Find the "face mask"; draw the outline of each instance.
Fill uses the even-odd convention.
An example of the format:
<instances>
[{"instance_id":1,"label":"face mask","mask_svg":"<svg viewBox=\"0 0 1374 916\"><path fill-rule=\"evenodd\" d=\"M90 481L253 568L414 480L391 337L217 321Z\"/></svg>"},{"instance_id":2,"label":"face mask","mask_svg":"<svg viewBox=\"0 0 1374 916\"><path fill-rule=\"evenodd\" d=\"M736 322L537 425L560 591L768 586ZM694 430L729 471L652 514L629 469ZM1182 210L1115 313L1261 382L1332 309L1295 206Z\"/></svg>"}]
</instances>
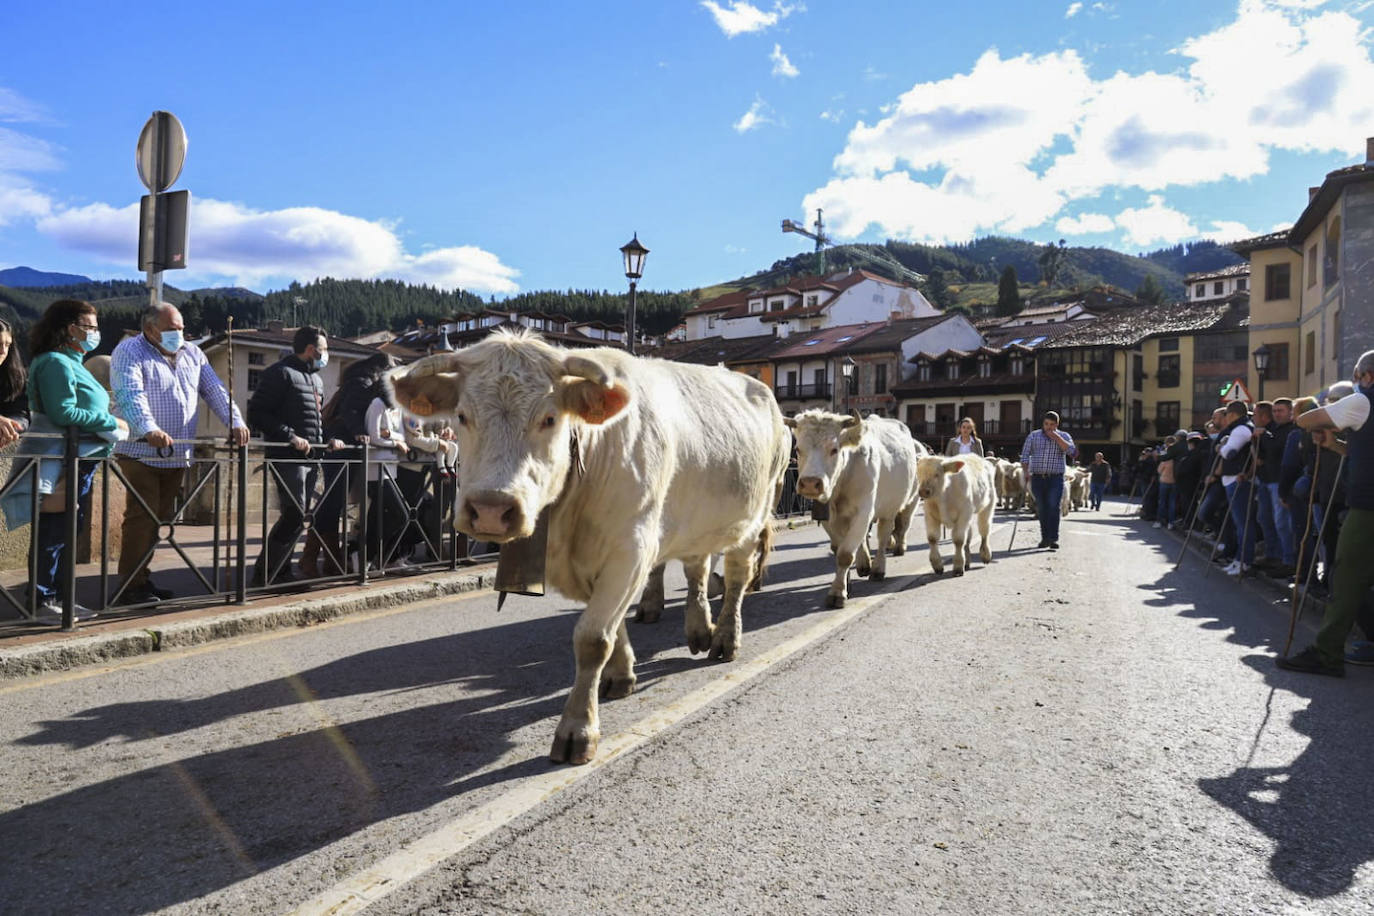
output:
<instances>
[{"instance_id":1,"label":"face mask","mask_svg":"<svg viewBox=\"0 0 1374 916\"><path fill-rule=\"evenodd\" d=\"M323 370L328 364L328 353L326 352L312 361L311 365L314 370L317 371Z\"/></svg>"},{"instance_id":2,"label":"face mask","mask_svg":"<svg viewBox=\"0 0 1374 916\"><path fill-rule=\"evenodd\" d=\"M75 341L76 345L84 352L88 353L93 351L99 347L101 342L101 336L99 330L85 332L85 339L81 341Z\"/></svg>"},{"instance_id":3,"label":"face mask","mask_svg":"<svg viewBox=\"0 0 1374 916\"><path fill-rule=\"evenodd\" d=\"M184 342L184 336L183 331L177 330L162 331L160 344L163 349L169 352L175 352L181 348Z\"/></svg>"}]
</instances>

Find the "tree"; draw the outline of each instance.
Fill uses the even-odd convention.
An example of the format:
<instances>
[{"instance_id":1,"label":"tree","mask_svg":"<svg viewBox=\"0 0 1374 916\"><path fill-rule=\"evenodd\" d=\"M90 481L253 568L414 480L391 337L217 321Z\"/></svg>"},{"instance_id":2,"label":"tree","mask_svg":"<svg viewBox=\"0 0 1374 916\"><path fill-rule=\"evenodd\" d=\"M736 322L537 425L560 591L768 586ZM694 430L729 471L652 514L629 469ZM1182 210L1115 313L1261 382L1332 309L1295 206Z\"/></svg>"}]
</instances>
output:
<instances>
[{"instance_id":1,"label":"tree","mask_svg":"<svg viewBox=\"0 0 1374 916\"><path fill-rule=\"evenodd\" d=\"M1153 304L1162 304L1165 300L1166 294L1164 289L1153 274L1146 274L1145 278L1135 292L1135 297L1139 300Z\"/></svg>"},{"instance_id":2,"label":"tree","mask_svg":"<svg viewBox=\"0 0 1374 916\"><path fill-rule=\"evenodd\" d=\"M997 315L1009 317L1020 313L1024 307L1020 295L1015 268L1008 264L1001 273L998 286Z\"/></svg>"},{"instance_id":3,"label":"tree","mask_svg":"<svg viewBox=\"0 0 1374 916\"><path fill-rule=\"evenodd\" d=\"M1064 239L1060 239L1057 246L1053 244L1048 244L1038 258L1038 264L1040 268L1042 278L1045 282L1047 288L1054 289L1055 281L1066 254L1065 247L1066 243Z\"/></svg>"},{"instance_id":4,"label":"tree","mask_svg":"<svg viewBox=\"0 0 1374 916\"><path fill-rule=\"evenodd\" d=\"M944 271L938 268L933 268L927 274L924 293L929 300L937 309L944 311L948 309L954 304L955 298L947 286Z\"/></svg>"}]
</instances>

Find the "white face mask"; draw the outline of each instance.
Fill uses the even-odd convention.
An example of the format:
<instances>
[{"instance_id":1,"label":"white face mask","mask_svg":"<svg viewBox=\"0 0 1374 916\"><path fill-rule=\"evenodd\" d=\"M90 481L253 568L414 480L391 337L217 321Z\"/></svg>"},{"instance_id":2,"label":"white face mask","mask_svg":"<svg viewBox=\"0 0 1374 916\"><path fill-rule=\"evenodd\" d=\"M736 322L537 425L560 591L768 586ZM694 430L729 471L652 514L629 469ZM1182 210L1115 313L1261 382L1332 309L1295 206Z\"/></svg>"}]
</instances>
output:
<instances>
[{"instance_id":1,"label":"white face mask","mask_svg":"<svg viewBox=\"0 0 1374 916\"><path fill-rule=\"evenodd\" d=\"M166 351L171 352L175 352L183 346L184 340L184 336L183 331L174 329L161 332L160 337L160 346Z\"/></svg>"}]
</instances>

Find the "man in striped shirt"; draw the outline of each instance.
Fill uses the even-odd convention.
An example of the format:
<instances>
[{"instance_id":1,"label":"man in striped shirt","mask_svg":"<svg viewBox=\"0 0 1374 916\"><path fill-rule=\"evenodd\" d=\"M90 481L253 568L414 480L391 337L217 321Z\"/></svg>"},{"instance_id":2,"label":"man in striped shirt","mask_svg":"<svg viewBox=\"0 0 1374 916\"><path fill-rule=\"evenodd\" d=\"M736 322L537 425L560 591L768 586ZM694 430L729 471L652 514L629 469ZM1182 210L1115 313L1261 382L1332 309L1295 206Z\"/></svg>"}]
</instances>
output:
<instances>
[{"instance_id":1,"label":"man in striped shirt","mask_svg":"<svg viewBox=\"0 0 1374 916\"><path fill-rule=\"evenodd\" d=\"M115 447L119 471L127 482L129 491L123 520L118 571L124 581L122 603L135 604L171 598L173 593L152 583L147 565L159 539L159 524L171 521L185 473L191 462L191 441L196 435L200 397L231 431L231 440L236 446L248 442L248 428L200 348L184 340L184 323L178 308L165 302L144 311L140 335L122 340L112 354L111 377L116 415L129 423L129 439ZM149 517L149 508L158 515L156 519Z\"/></svg>"},{"instance_id":2,"label":"man in striped shirt","mask_svg":"<svg viewBox=\"0 0 1374 916\"><path fill-rule=\"evenodd\" d=\"M1034 431L1027 437L1021 452L1021 463L1029 480L1041 531L1040 548L1059 549L1060 506L1063 492L1066 461L1077 453L1071 436L1059 429L1059 415L1051 410L1044 414L1041 429Z\"/></svg>"}]
</instances>

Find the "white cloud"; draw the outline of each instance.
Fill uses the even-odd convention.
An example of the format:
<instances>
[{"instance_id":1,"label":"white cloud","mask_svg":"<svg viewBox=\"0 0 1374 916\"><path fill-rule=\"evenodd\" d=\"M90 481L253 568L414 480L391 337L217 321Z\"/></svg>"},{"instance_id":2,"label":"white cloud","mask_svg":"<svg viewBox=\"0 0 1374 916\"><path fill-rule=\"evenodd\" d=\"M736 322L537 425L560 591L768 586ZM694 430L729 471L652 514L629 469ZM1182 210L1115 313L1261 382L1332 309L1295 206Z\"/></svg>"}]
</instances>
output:
<instances>
[{"instance_id":1,"label":"white cloud","mask_svg":"<svg viewBox=\"0 0 1374 916\"><path fill-rule=\"evenodd\" d=\"M1062 217L1055 223L1055 227L1058 232L1068 235L1078 235L1110 232L1117 225L1109 215L1094 213L1085 213L1075 217Z\"/></svg>"},{"instance_id":2,"label":"white cloud","mask_svg":"<svg viewBox=\"0 0 1374 916\"><path fill-rule=\"evenodd\" d=\"M1147 207L1123 209L1116 217L1116 223L1125 231L1124 240L1130 245L1144 247L1156 241L1171 244L1199 235L1199 230L1187 215L1168 206L1161 195L1149 195Z\"/></svg>"},{"instance_id":3,"label":"white cloud","mask_svg":"<svg viewBox=\"0 0 1374 916\"><path fill-rule=\"evenodd\" d=\"M1250 228L1242 222L1227 220L1213 220L1211 224L1214 237L1224 241L1233 241L1257 236L1263 234Z\"/></svg>"},{"instance_id":4,"label":"white cloud","mask_svg":"<svg viewBox=\"0 0 1374 916\"><path fill-rule=\"evenodd\" d=\"M45 141L5 127L0 127L0 173L17 172L51 171L60 168L57 147Z\"/></svg>"},{"instance_id":5,"label":"white cloud","mask_svg":"<svg viewBox=\"0 0 1374 916\"><path fill-rule=\"evenodd\" d=\"M835 177L806 198L846 212L836 234L856 234L873 225L896 238L957 241L979 232L1014 231L1017 226L1035 226L1059 216L1065 205L1112 191L1141 190L1155 192L1265 174L1274 151L1358 153L1374 119L1374 68L1365 27L1346 11L1318 10L1290 0L1241 0L1234 19L1211 32L1184 41L1174 52L1186 65L1173 72L1116 73L1095 79L1075 50L1005 58L990 48L966 72L911 87L873 124L858 122L834 162ZM872 190L879 187L927 207L923 213L900 212ZM1160 214L1148 206L1136 226L1143 227ZM984 193L992 187L1000 206L988 207Z\"/></svg>"},{"instance_id":6,"label":"white cloud","mask_svg":"<svg viewBox=\"0 0 1374 916\"><path fill-rule=\"evenodd\" d=\"M798 76L800 71L794 66L779 45L775 43L769 59L773 64L772 75L787 78L793 78Z\"/></svg>"},{"instance_id":7,"label":"white cloud","mask_svg":"<svg viewBox=\"0 0 1374 916\"><path fill-rule=\"evenodd\" d=\"M796 10L796 5L786 5L777 1L771 10L766 11L743 0L728 0L725 7L711 0L704 0L700 5L710 12L717 25L727 37L733 38L737 35L763 31L773 26Z\"/></svg>"},{"instance_id":8,"label":"white cloud","mask_svg":"<svg viewBox=\"0 0 1374 916\"><path fill-rule=\"evenodd\" d=\"M27 122L48 122L50 118L45 109L40 105L24 97L17 92L6 87L0 86L0 122L20 123Z\"/></svg>"},{"instance_id":9,"label":"white cloud","mask_svg":"<svg viewBox=\"0 0 1374 916\"><path fill-rule=\"evenodd\" d=\"M843 110L827 110L820 113L820 119L834 123L838 123L842 119L844 114Z\"/></svg>"},{"instance_id":10,"label":"white cloud","mask_svg":"<svg viewBox=\"0 0 1374 916\"><path fill-rule=\"evenodd\" d=\"M51 212L52 204L48 197L22 182L10 179L0 173L0 227L23 220L36 219L46 216Z\"/></svg>"},{"instance_id":11,"label":"white cloud","mask_svg":"<svg viewBox=\"0 0 1374 916\"><path fill-rule=\"evenodd\" d=\"M735 131L742 134L765 125L778 123L771 110L762 98L757 97L752 105L732 126Z\"/></svg>"},{"instance_id":12,"label":"white cloud","mask_svg":"<svg viewBox=\"0 0 1374 916\"><path fill-rule=\"evenodd\" d=\"M266 211L212 199L193 199L191 219L190 269L198 276L227 277L247 286L275 276L305 279L317 277L389 277L447 288L462 287L476 292L516 293L518 272L500 262L496 255L473 246L439 248L416 255L406 252L393 226L317 207L297 207ZM50 213L37 219L38 230L66 247L109 262L132 267L136 260L138 204L116 209L102 202Z\"/></svg>"},{"instance_id":13,"label":"white cloud","mask_svg":"<svg viewBox=\"0 0 1374 916\"><path fill-rule=\"evenodd\" d=\"M1064 18L1069 19L1075 17L1083 8L1083 3L1079 2L1072 2L1065 11Z\"/></svg>"}]
</instances>

